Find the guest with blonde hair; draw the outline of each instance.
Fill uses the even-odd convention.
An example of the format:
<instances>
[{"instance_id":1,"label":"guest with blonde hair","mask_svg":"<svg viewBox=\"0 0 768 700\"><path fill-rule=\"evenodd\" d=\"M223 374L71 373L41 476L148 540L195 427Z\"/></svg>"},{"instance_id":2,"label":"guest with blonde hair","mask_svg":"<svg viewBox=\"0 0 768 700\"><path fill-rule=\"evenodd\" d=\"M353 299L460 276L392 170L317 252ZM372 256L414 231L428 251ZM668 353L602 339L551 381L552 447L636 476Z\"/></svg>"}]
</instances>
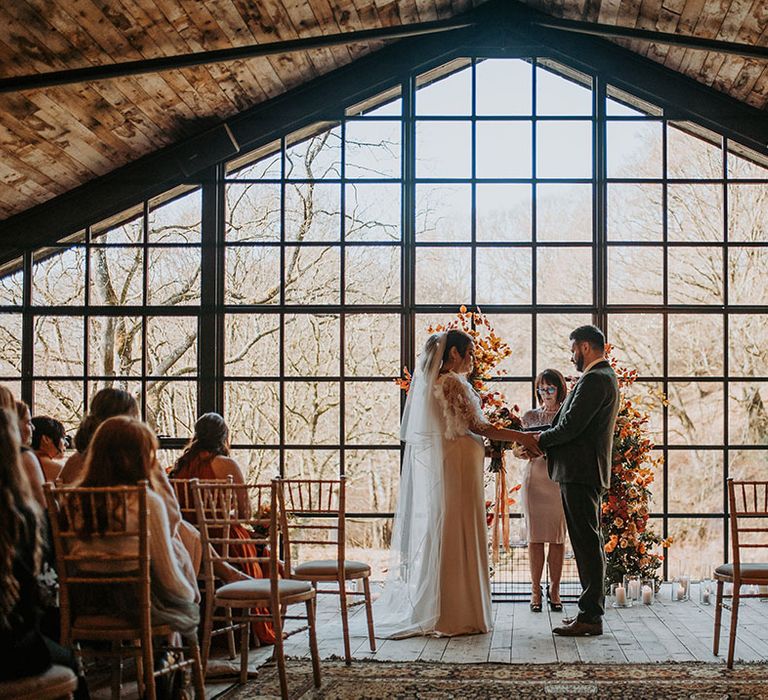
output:
<instances>
[{"instance_id":1,"label":"guest with blonde hair","mask_svg":"<svg viewBox=\"0 0 768 700\"><path fill-rule=\"evenodd\" d=\"M31 443L33 428L30 409L27 404L21 401L13 400L13 410L16 414L21 444L20 448L21 458L21 464L27 475L33 494L41 507L45 508L43 485L45 478L40 462L31 448Z\"/></svg>"}]
</instances>

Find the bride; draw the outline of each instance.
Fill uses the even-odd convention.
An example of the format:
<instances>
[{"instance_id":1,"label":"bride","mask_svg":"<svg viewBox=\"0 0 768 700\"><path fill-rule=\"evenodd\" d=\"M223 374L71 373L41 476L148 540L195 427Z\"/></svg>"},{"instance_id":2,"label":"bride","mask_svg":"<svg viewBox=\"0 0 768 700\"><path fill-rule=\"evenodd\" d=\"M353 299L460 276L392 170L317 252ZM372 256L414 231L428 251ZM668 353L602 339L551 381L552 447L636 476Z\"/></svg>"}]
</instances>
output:
<instances>
[{"instance_id":1,"label":"bride","mask_svg":"<svg viewBox=\"0 0 768 700\"><path fill-rule=\"evenodd\" d=\"M531 435L511 430L493 428L482 415L480 399L467 380L474 363L474 345L471 337L458 329L430 336L413 377L402 420L401 439L405 444L399 495L395 517L388 578L381 597L376 603L376 633L386 637L404 637L418 635L450 636L488 632L492 625L487 533L483 477L484 447L481 435L499 441L516 442L535 452L539 452Z\"/></svg>"}]
</instances>

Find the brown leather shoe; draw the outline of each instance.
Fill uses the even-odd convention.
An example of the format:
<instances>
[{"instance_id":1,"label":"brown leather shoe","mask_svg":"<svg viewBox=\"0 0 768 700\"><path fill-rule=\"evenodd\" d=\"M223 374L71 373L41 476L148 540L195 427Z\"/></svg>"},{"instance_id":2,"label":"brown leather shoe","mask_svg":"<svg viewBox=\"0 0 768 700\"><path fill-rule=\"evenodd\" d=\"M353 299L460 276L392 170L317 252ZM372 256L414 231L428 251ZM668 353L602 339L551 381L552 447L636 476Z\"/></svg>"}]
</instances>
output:
<instances>
[{"instance_id":1,"label":"brown leather shoe","mask_svg":"<svg viewBox=\"0 0 768 700\"><path fill-rule=\"evenodd\" d=\"M553 629L553 633L560 636L575 637L598 636L603 634L603 629L602 622L598 623L591 623L581 622L575 620L568 624Z\"/></svg>"}]
</instances>

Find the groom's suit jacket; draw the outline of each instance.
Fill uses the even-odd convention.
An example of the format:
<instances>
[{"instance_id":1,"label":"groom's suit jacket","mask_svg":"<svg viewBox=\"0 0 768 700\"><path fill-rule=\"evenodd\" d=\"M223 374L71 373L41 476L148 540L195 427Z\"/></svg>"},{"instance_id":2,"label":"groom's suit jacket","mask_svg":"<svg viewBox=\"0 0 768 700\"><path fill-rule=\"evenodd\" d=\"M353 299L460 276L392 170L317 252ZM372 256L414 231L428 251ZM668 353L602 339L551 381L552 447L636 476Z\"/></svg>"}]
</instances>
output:
<instances>
[{"instance_id":1,"label":"groom's suit jacket","mask_svg":"<svg viewBox=\"0 0 768 700\"><path fill-rule=\"evenodd\" d=\"M582 483L607 490L610 484L614 427L619 407L619 392L617 378L608 361L601 361L593 366L582 376L566 399L553 420L552 427L541 433L539 446L546 452L549 475L552 480L561 483Z\"/></svg>"}]
</instances>

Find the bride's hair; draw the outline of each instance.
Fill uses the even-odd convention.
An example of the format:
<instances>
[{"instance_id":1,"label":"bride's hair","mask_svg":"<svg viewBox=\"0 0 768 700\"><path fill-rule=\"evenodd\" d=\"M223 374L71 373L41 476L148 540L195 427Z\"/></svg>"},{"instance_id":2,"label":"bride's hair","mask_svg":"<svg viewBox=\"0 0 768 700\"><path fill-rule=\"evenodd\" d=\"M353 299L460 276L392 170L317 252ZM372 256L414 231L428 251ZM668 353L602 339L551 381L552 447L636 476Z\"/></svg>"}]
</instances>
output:
<instances>
[{"instance_id":1,"label":"bride's hair","mask_svg":"<svg viewBox=\"0 0 768 700\"><path fill-rule=\"evenodd\" d=\"M459 355L464 358L473 339L466 332L459 330L453 329L446 332L433 334L426 342L424 350L424 362L426 363L431 354L437 347L442 337L445 335L446 339L444 351L441 360L444 364L450 357L450 350L455 347Z\"/></svg>"}]
</instances>

